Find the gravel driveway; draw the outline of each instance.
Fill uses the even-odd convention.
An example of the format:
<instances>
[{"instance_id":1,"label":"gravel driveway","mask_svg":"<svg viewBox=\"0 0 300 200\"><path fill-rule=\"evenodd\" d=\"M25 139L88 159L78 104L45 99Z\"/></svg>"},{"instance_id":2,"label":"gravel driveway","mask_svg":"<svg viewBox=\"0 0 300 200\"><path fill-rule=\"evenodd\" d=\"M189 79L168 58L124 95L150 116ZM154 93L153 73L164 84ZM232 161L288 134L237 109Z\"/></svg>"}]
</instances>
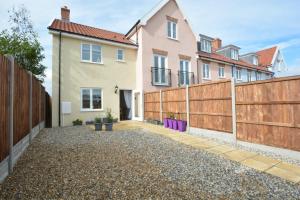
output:
<instances>
[{"instance_id":1,"label":"gravel driveway","mask_svg":"<svg viewBox=\"0 0 300 200\"><path fill-rule=\"evenodd\" d=\"M300 199L300 185L290 183L279 178L244 167L235 162L224 159L216 155L178 143L165 137L140 130L96 133L86 127L71 127L67 128L61 128L45 129L34 141L17 163L13 175L6 179L1 186L0 199Z\"/></svg>"}]
</instances>

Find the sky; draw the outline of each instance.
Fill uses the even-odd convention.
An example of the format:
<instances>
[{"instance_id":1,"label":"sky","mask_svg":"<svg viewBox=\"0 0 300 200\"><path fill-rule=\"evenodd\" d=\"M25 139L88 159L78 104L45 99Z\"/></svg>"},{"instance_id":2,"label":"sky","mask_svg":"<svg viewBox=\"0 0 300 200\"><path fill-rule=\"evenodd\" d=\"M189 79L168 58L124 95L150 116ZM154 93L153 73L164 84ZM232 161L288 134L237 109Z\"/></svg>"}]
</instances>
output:
<instances>
[{"instance_id":1,"label":"sky","mask_svg":"<svg viewBox=\"0 0 300 200\"><path fill-rule=\"evenodd\" d=\"M222 39L224 45L229 44L233 44L241 47L240 54L255 51L275 45L279 45L283 54L289 70L280 75L300 75L300 0L234 0L178 0L184 14L187 18L195 34L204 34L213 37L217 37ZM133 24L157 4L160 0L62 0L12 0L8 1L0 0L0 30L9 27L8 20L8 10L14 6L17 7L23 4L30 12L35 30L38 32L41 43L44 48L46 57L43 63L48 67L46 71L47 76L44 83L47 91L51 94L51 83L52 51L51 36L48 32L47 28L53 19L60 18L60 8L65 5L69 7L71 11L71 21L87 25L122 33L126 33L131 28Z\"/></svg>"}]
</instances>

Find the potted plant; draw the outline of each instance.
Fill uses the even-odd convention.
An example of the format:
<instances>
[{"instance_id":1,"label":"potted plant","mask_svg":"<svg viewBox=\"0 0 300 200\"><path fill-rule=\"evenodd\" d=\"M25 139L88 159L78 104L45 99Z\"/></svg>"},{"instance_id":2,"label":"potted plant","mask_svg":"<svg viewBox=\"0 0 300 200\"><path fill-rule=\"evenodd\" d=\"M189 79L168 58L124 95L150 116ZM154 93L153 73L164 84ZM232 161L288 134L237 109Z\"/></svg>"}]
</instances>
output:
<instances>
[{"instance_id":1,"label":"potted plant","mask_svg":"<svg viewBox=\"0 0 300 200\"><path fill-rule=\"evenodd\" d=\"M83 120L77 119L72 122L73 124L73 126L81 126L83 122L81 121Z\"/></svg>"},{"instance_id":2,"label":"potted plant","mask_svg":"<svg viewBox=\"0 0 300 200\"><path fill-rule=\"evenodd\" d=\"M164 118L163 121L164 127L167 128L168 128L168 118Z\"/></svg>"},{"instance_id":3,"label":"potted plant","mask_svg":"<svg viewBox=\"0 0 300 200\"><path fill-rule=\"evenodd\" d=\"M113 125L113 120L114 120L112 115L111 113L111 109L107 109L106 116L105 130L108 131L112 131Z\"/></svg>"},{"instance_id":4,"label":"potted plant","mask_svg":"<svg viewBox=\"0 0 300 200\"><path fill-rule=\"evenodd\" d=\"M171 121L172 121L172 128L173 130L177 130L178 129L177 120L174 114L173 113L173 117Z\"/></svg>"},{"instance_id":5,"label":"potted plant","mask_svg":"<svg viewBox=\"0 0 300 200\"><path fill-rule=\"evenodd\" d=\"M168 126L171 130L173 128L173 124L172 120L174 119L174 114L172 113L168 113L168 120L167 118L168 124Z\"/></svg>"},{"instance_id":6,"label":"potted plant","mask_svg":"<svg viewBox=\"0 0 300 200\"><path fill-rule=\"evenodd\" d=\"M95 118L94 123L95 127L95 131L102 131L102 123L101 118Z\"/></svg>"},{"instance_id":7,"label":"potted plant","mask_svg":"<svg viewBox=\"0 0 300 200\"><path fill-rule=\"evenodd\" d=\"M177 120L178 127L178 131L183 132L187 131L186 130L187 122L188 121L180 120L181 119Z\"/></svg>"}]
</instances>

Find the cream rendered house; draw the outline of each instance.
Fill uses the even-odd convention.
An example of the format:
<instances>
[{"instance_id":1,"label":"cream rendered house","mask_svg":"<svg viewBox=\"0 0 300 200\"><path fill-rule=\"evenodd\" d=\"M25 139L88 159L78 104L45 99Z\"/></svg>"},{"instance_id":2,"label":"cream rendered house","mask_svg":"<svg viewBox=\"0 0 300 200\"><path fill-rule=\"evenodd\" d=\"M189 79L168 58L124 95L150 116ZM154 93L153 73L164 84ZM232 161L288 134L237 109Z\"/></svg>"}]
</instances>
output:
<instances>
[{"instance_id":1,"label":"cream rendered house","mask_svg":"<svg viewBox=\"0 0 300 200\"><path fill-rule=\"evenodd\" d=\"M94 120L95 117L104 117L106 110L110 108L115 118L132 119L132 92L136 87L136 67L137 45L127 39L121 34L87 26L74 23L70 21L70 10L65 7L61 9L61 19L55 19L48 28L52 36L52 46L53 44L52 55L52 126L67 126L72 125L72 121L76 119L80 119L84 122Z\"/></svg>"}]
</instances>

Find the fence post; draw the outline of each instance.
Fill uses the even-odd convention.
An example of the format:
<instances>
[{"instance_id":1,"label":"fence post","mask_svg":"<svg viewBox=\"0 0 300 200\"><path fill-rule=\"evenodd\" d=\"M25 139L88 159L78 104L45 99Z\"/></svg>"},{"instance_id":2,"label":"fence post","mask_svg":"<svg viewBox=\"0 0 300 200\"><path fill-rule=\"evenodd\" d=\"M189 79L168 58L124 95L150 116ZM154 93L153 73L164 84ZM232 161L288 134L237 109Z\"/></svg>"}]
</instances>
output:
<instances>
[{"instance_id":1,"label":"fence post","mask_svg":"<svg viewBox=\"0 0 300 200\"><path fill-rule=\"evenodd\" d=\"M41 122L41 85L39 85L39 123L38 121L39 125L38 123L39 128L39 132L38 133L40 132L41 128L40 126Z\"/></svg>"},{"instance_id":2,"label":"fence post","mask_svg":"<svg viewBox=\"0 0 300 200\"><path fill-rule=\"evenodd\" d=\"M10 67L9 86L9 134L8 138L9 142L9 149L8 168L8 172L9 174L13 172L13 142L14 124L14 115L13 117L14 111L13 113L14 109L14 60L13 56L8 56L8 58L10 61Z\"/></svg>"},{"instance_id":3,"label":"fence post","mask_svg":"<svg viewBox=\"0 0 300 200\"><path fill-rule=\"evenodd\" d=\"M185 96L186 100L186 111L187 117L186 115L187 119L187 131L189 134L190 124L190 116L189 101L189 87L190 86L186 85L186 98Z\"/></svg>"},{"instance_id":4,"label":"fence post","mask_svg":"<svg viewBox=\"0 0 300 200\"><path fill-rule=\"evenodd\" d=\"M233 135L235 142L237 141L236 128L236 101L235 84L235 80L234 76L231 80L231 89L232 105L232 129Z\"/></svg>"},{"instance_id":5,"label":"fence post","mask_svg":"<svg viewBox=\"0 0 300 200\"><path fill-rule=\"evenodd\" d=\"M163 122L163 117L162 104L162 90L160 90L160 121Z\"/></svg>"},{"instance_id":6,"label":"fence post","mask_svg":"<svg viewBox=\"0 0 300 200\"><path fill-rule=\"evenodd\" d=\"M31 144L32 140L32 74L33 73L29 72L30 78L30 90L29 97L30 95L29 102L29 126L30 130L29 135L29 144Z\"/></svg>"}]
</instances>

